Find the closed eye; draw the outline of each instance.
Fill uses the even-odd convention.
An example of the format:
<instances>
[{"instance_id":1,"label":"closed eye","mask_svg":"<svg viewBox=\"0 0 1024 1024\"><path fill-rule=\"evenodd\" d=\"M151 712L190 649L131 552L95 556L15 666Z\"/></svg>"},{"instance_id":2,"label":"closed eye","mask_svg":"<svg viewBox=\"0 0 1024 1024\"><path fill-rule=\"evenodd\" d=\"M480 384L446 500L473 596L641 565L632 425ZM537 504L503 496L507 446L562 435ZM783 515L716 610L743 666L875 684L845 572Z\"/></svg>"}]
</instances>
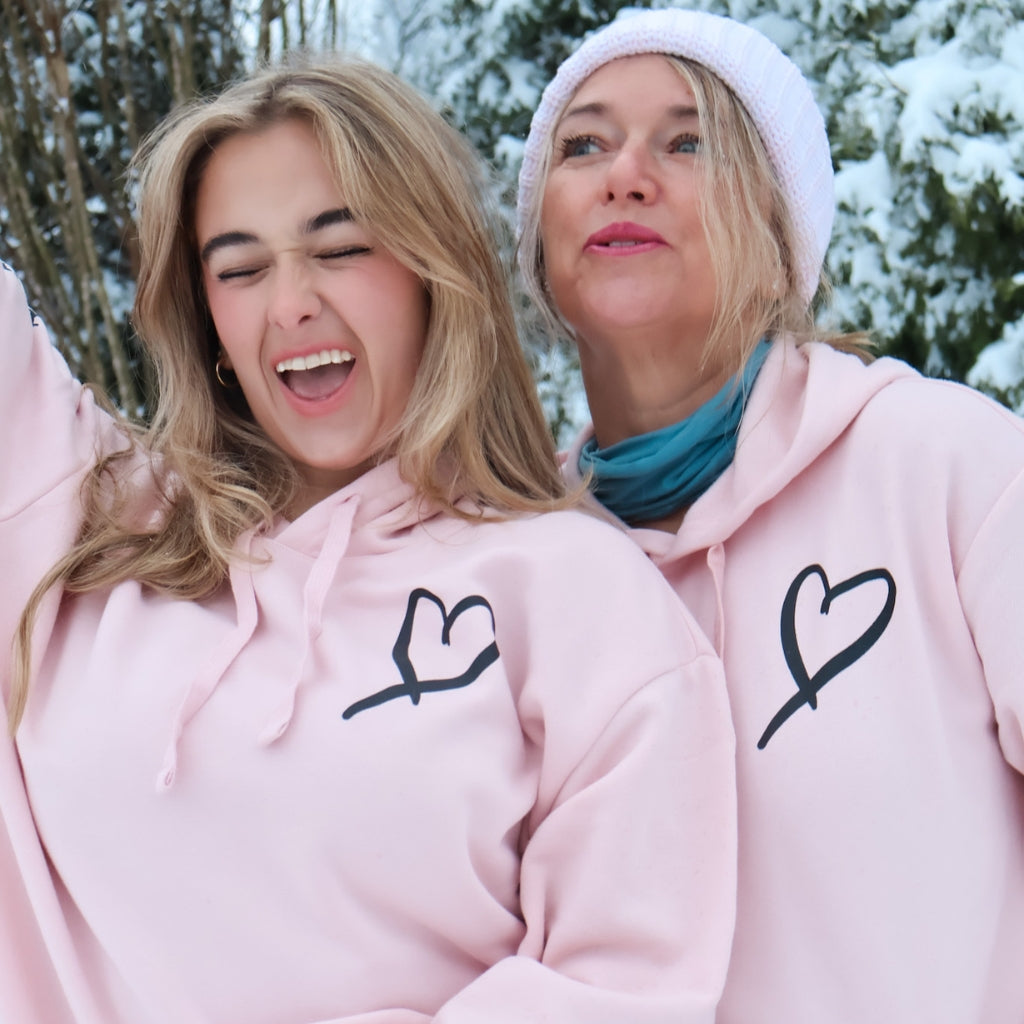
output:
<instances>
[{"instance_id":1,"label":"closed eye","mask_svg":"<svg viewBox=\"0 0 1024 1024\"><path fill-rule=\"evenodd\" d=\"M239 279L245 279L254 277L264 270L265 266L253 266L249 267L235 268L218 272L216 275L217 280L223 282Z\"/></svg>"},{"instance_id":2,"label":"closed eye","mask_svg":"<svg viewBox=\"0 0 1024 1024\"><path fill-rule=\"evenodd\" d=\"M371 247L363 245L354 245L343 247L330 249L317 253L316 258L322 261L331 261L340 260L357 256L370 254L373 251Z\"/></svg>"}]
</instances>

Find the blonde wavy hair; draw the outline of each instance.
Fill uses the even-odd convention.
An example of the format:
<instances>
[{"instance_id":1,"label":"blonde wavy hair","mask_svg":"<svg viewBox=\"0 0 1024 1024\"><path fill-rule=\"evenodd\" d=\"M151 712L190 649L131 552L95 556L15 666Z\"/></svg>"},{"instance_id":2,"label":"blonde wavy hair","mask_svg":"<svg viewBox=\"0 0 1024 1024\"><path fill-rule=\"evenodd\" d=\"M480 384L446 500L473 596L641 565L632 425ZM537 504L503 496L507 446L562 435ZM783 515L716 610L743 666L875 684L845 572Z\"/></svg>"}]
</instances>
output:
<instances>
[{"instance_id":1,"label":"blonde wavy hair","mask_svg":"<svg viewBox=\"0 0 1024 1024\"><path fill-rule=\"evenodd\" d=\"M222 141L297 117L313 127L355 218L367 225L390 252L420 277L428 294L429 320L423 354L407 409L388 446L404 476L428 502L462 518L548 511L575 503L565 493L553 445L518 338L505 268L499 259L483 170L472 150L423 98L391 73L361 60L294 58L284 66L259 72L211 99L198 100L170 115L143 144L133 164L138 178L138 229L141 260L133 321L155 367L159 395L151 424L145 429L123 425L131 446L98 462L82 487L83 523L75 546L43 579L26 605L16 639L10 727L16 730L27 699L31 629L41 601L53 586L72 594L110 587L129 579L182 599L203 599L224 584L237 539L247 529L265 527L289 506L299 486L295 467L254 422L239 391L228 392L214 381L219 342L204 294L194 223L196 190L212 153ZM159 521L150 529L131 524L137 503L126 468L139 450L151 454L163 485ZM467 498L476 512L454 504Z\"/></svg>"},{"instance_id":2,"label":"blonde wavy hair","mask_svg":"<svg viewBox=\"0 0 1024 1024\"><path fill-rule=\"evenodd\" d=\"M734 92L713 72L693 60L665 54L665 59L677 70L693 91L700 124L700 213L707 238L717 286L715 311L702 356L702 364L727 367L731 373L739 370L761 338L788 334L800 342L820 339L842 349L860 350L867 344L864 335L833 334L816 329L811 305L801 297L794 257L797 237L784 194L754 122ZM522 210L519 257L525 289L551 331L573 337L575 332L559 313L547 283L540 226L544 187L534 190L530 205ZM552 161L559 111L541 155L540 180L546 182ZM818 295L827 298L829 283L822 273Z\"/></svg>"}]
</instances>

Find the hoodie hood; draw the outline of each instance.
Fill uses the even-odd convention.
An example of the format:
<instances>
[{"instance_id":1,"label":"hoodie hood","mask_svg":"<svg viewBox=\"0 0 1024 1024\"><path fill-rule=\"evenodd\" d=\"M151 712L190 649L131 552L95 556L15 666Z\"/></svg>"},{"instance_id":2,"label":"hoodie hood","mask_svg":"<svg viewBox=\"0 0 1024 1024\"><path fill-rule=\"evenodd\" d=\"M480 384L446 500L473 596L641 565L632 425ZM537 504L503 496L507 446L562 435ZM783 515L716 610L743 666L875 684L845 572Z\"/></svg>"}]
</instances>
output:
<instances>
[{"instance_id":1,"label":"hoodie hood","mask_svg":"<svg viewBox=\"0 0 1024 1024\"><path fill-rule=\"evenodd\" d=\"M661 565L722 543L811 464L846 430L866 404L883 388L895 380L918 373L902 361L883 357L865 366L856 355L843 353L822 342L799 345L781 338L775 342L759 374L742 419L735 458L718 480L691 506L677 534L640 528L630 530L635 540ZM564 472L570 484L580 482L578 462L582 446L593 434L593 425L586 426L565 455ZM602 508L603 516L628 529L619 519Z\"/></svg>"}]
</instances>

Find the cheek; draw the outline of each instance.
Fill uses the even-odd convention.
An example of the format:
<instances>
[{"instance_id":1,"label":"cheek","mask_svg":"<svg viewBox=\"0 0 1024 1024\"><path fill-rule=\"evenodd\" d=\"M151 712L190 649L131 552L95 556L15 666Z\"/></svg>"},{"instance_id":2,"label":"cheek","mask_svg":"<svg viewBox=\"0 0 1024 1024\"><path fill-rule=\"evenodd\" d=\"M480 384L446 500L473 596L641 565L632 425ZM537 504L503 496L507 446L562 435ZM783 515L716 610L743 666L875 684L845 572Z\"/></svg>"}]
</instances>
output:
<instances>
[{"instance_id":1,"label":"cheek","mask_svg":"<svg viewBox=\"0 0 1024 1024\"><path fill-rule=\"evenodd\" d=\"M404 412L404 407L407 403L415 386L422 363L426 345L426 334L427 328L425 318L418 331L414 333L404 355L404 369L400 386L403 396L402 403Z\"/></svg>"},{"instance_id":2,"label":"cheek","mask_svg":"<svg viewBox=\"0 0 1024 1024\"><path fill-rule=\"evenodd\" d=\"M252 347L249 341L253 335L254 313L252 303L247 303L240 294L208 293L207 300L211 316L218 339L230 358L235 359L242 355L246 348Z\"/></svg>"},{"instance_id":3,"label":"cheek","mask_svg":"<svg viewBox=\"0 0 1024 1024\"><path fill-rule=\"evenodd\" d=\"M543 259L543 275L549 289L554 293L571 269L570 254L572 250L573 219L569 208L557 191L549 189L545 194L545 198L541 209L539 228L539 242Z\"/></svg>"},{"instance_id":4,"label":"cheek","mask_svg":"<svg viewBox=\"0 0 1024 1024\"><path fill-rule=\"evenodd\" d=\"M565 205L556 189L550 183L545 191L539 215L539 237L543 252L547 254L555 248L563 231L564 209Z\"/></svg>"}]
</instances>

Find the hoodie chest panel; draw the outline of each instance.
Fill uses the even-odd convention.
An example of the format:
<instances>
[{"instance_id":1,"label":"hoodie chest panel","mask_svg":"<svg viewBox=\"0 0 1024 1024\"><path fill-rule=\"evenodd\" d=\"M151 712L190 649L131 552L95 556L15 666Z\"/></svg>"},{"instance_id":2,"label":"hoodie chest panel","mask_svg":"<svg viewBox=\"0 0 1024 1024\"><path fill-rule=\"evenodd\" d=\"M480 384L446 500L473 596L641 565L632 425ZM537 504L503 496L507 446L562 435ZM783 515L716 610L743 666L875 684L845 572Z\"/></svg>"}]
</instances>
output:
<instances>
[{"instance_id":1,"label":"hoodie chest panel","mask_svg":"<svg viewBox=\"0 0 1024 1024\"><path fill-rule=\"evenodd\" d=\"M235 610L229 597L202 606L146 596L126 584L105 602L93 597L77 600L55 634L21 743L26 778L40 830L54 864L100 939L135 934L138 947L189 983L230 990L218 950L226 942L240 948L238 985L250 985L253 966L280 974L282 957L300 960L312 933L339 943L330 974L356 992L366 981L366 965L392 957L425 963L417 930L446 922L470 960L511 952L517 939L518 825L533 803L536 783L501 660L489 662L466 684L427 690L414 684L463 678L494 636L487 608L473 605L451 616L463 594L455 567L435 571L430 597L409 605L415 587L398 586L381 558L374 573L354 559L325 599L320 631L301 666L307 623L296 595L270 576L257 590L261 616L254 634L183 729L178 745L178 774L170 790L156 791L160 765L183 692L234 624ZM403 686L405 690L344 718L346 709L372 695ZM290 698L295 706L280 737L264 735ZM253 926L238 936L238 907L249 907ZM206 924L185 946L180 939L197 921ZM297 937L291 952L282 952L288 933ZM462 905L457 921L443 908ZM124 899L110 905L113 885Z\"/></svg>"},{"instance_id":2,"label":"hoodie chest panel","mask_svg":"<svg viewBox=\"0 0 1024 1024\"><path fill-rule=\"evenodd\" d=\"M878 748L905 749L905 737L938 705L953 720L980 730L990 726L991 706L959 599L951 560L936 541L946 533L942 486L916 497L919 514L909 520L905 512L905 489L893 478L866 490L856 459L846 459L840 450L806 470L778 496L757 510L720 548L721 567L716 580L705 551L680 563L673 583L680 596L698 610L698 620L712 638L718 633L737 724L739 749L759 764L783 747L804 752L801 756L820 757L824 773L845 754L860 763ZM802 695L806 699L766 737L769 725L786 703ZM820 511L824 495L835 514Z\"/></svg>"}]
</instances>

